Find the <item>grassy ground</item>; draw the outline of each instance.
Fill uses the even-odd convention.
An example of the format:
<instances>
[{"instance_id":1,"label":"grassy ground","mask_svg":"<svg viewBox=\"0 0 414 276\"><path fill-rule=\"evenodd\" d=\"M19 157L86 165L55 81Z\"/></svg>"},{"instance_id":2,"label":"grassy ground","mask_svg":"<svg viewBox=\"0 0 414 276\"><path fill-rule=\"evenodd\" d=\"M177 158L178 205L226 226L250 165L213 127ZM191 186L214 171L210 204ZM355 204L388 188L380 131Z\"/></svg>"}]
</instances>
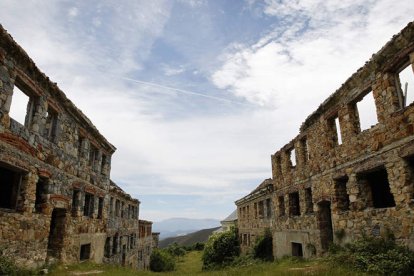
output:
<instances>
[{"instance_id":1,"label":"grassy ground","mask_svg":"<svg viewBox=\"0 0 414 276\"><path fill-rule=\"evenodd\" d=\"M238 267L227 268L222 270L212 271L202 271L201 252L190 252L177 263L177 270L173 272L165 273L143 272L119 267L104 265L100 265L89 263L84 263L72 266L60 266L53 270L50 275L60 276L61 275L136 275L140 275L144 276L149 275L153 276L174 275L187 276L191 275L220 276L239 276L262 275L340 275L364 275L362 274L357 274L353 271L347 270L343 268L335 267L324 261L320 260L300 261L292 259L286 259L276 262L255 264Z\"/></svg>"}]
</instances>

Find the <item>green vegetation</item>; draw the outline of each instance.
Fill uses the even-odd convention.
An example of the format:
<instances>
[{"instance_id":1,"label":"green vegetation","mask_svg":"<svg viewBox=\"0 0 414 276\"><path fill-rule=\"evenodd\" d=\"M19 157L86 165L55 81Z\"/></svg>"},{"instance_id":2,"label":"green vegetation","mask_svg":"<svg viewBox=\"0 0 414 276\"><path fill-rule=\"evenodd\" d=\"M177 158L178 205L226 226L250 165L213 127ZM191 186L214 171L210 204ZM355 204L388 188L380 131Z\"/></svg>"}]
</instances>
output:
<instances>
[{"instance_id":1,"label":"green vegetation","mask_svg":"<svg viewBox=\"0 0 414 276\"><path fill-rule=\"evenodd\" d=\"M203 263L203 269L208 270L226 266L232 263L235 259L240 253L240 248L236 229L233 228L231 231L228 231L214 234L210 237L205 246L202 257Z\"/></svg>"},{"instance_id":2,"label":"green vegetation","mask_svg":"<svg viewBox=\"0 0 414 276\"><path fill-rule=\"evenodd\" d=\"M272 235L270 229L266 228L268 229L265 229L264 235L259 237L257 240L255 245L253 249L254 254L254 258L259 259L265 261L272 261L274 260L273 253L273 242Z\"/></svg>"},{"instance_id":3,"label":"green vegetation","mask_svg":"<svg viewBox=\"0 0 414 276\"><path fill-rule=\"evenodd\" d=\"M150 257L150 267L151 271L158 272L169 271L173 271L175 268L175 261L173 255L171 255L168 251L164 250L159 250L155 249L152 253Z\"/></svg>"},{"instance_id":4,"label":"green vegetation","mask_svg":"<svg viewBox=\"0 0 414 276\"><path fill-rule=\"evenodd\" d=\"M330 260L339 265L346 265L353 269L360 271L385 275L414 275L414 252L410 251L407 247L400 246L396 244L393 236L386 238L378 238L366 237L353 243L348 244L343 247L336 245L332 246L330 250L331 252Z\"/></svg>"}]
</instances>

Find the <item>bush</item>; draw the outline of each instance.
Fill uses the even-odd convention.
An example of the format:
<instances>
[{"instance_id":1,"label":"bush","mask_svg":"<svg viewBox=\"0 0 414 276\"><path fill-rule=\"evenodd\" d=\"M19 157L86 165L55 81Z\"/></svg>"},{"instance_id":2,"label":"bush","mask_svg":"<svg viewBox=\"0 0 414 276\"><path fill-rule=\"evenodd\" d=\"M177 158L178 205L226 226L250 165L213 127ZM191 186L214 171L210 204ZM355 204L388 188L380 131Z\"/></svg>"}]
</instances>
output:
<instances>
[{"instance_id":1,"label":"bush","mask_svg":"<svg viewBox=\"0 0 414 276\"><path fill-rule=\"evenodd\" d=\"M203 269L211 269L228 265L233 261L235 257L239 256L240 252L240 248L236 230L233 228L232 230L220 233L213 234L209 239L205 245L202 257L203 265Z\"/></svg>"},{"instance_id":2,"label":"bush","mask_svg":"<svg viewBox=\"0 0 414 276\"><path fill-rule=\"evenodd\" d=\"M175 268L175 262L174 257L170 255L167 251L161 250L157 250L157 249L152 252L152 253L150 257L150 267L151 271L158 272L169 271L173 271Z\"/></svg>"},{"instance_id":3,"label":"bush","mask_svg":"<svg viewBox=\"0 0 414 276\"><path fill-rule=\"evenodd\" d=\"M174 244L170 244L165 250L173 256L178 257L184 256L185 255L187 251L185 247L186 246L181 246L176 243L172 243Z\"/></svg>"},{"instance_id":4,"label":"bush","mask_svg":"<svg viewBox=\"0 0 414 276\"><path fill-rule=\"evenodd\" d=\"M266 228L265 231L264 235L259 237L256 242L255 247L254 245L253 252L254 258L260 259L264 261L272 261L274 260L273 253L273 248L272 235L270 229Z\"/></svg>"},{"instance_id":5,"label":"bush","mask_svg":"<svg viewBox=\"0 0 414 276\"><path fill-rule=\"evenodd\" d=\"M14 274L17 270L17 269L14 263L9 259L4 256L0 256L0 275L10 275Z\"/></svg>"},{"instance_id":6,"label":"bush","mask_svg":"<svg viewBox=\"0 0 414 276\"><path fill-rule=\"evenodd\" d=\"M192 250L199 251L203 251L204 249L205 244L200 242L195 243L192 247Z\"/></svg>"},{"instance_id":7,"label":"bush","mask_svg":"<svg viewBox=\"0 0 414 276\"><path fill-rule=\"evenodd\" d=\"M366 272L389 275L414 275L414 252L410 251L407 247L397 245L393 239L375 238L370 238L366 237L351 244L348 244L343 247L336 246L335 250L331 251L332 256L329 258L339 264L347 264L355 269Z\"/></svg>"}]
</instances>

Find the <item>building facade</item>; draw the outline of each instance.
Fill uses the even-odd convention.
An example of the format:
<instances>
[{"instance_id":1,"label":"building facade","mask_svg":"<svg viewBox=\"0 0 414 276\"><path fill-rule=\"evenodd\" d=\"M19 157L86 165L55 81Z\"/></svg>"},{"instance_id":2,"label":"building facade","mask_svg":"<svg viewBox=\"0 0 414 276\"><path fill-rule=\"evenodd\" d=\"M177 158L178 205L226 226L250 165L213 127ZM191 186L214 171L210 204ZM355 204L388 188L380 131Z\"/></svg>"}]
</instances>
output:
<instances>
[{"instance_id":1,"label":"building facade","mask_svg":"<svg viewBox=\"0 0 414 276\"><path fill-rule=\"evenodd\" d=\"M139 229L138 252L138 268L144 270L148 270L150 266L150 257L152 250L158 246L158 245L154 243L154 237L156 242L159 235L155 234L153 238L152 231L152 222L144 220L139 220Z\"/></svg>"},{"instance_id":2,"label":"building facade","mask_svg":"<svg viewBox=\"0 0 414 276\"><path fill-rule=\"evenodd\" d=\"M414 83L414 23L411 22L355 73L333 94L320 105L318 109L307 118L300 128L300 133L291 141L271 156L273 190L271 194L274 213L270 223L263 226L271 228L273 235L273 252L275 257L290 255L308 257L325 253L331 243L343 243L353 241L364 236L381 236L394 235L397 242L414 250L414 105L413 100L414 87L407 86L406 81ZM259 223L254 221L256 217L253 204L256 200L248 196L236 202L239 212L239 230L243 247L249 244L248 234L261 227ZM373 125L364 125L368 116L375 119ZM247 243L243 236L247 233Z\"/></svg>"},{"instance_id":3,"label":"building facade","mask_svg":"<svg viewBox=\"0 0 414 276\"><path fill-rule=\"evenodd\" d=\"M251 251L255 244L258 237L263 236L266 229L270 230L273 226L273 186L272 179L266 179L254 190L251 193L235 202L237 207L238 217L237 226L238 224L238 230L241 252L244 253Z\"/></svg>"},{"instance_id":4,"label":"building facade","mask_svg":"<svg viewBox=\"0 0 414 276\"><path fill-rule=\"evenodd\" d=\"M111 157L116 150L87 118L46 75L41 72L27 54L0 25L0 247L2 254L13 258L19 265L32 268L59 261L70 263L89 260L99 263L104 261L139 266L137 253L129 254L131 248L137 247L139 201L133 199L110 181ZM120 216L114 216L113 200L123 202L118 209ZM18 109L26 110L26 116L20 119ZM107 248L116 248L111 255L105 253ZM114 238L117 234L119 238L114 244Z\"/></svg>"}]
</instances>

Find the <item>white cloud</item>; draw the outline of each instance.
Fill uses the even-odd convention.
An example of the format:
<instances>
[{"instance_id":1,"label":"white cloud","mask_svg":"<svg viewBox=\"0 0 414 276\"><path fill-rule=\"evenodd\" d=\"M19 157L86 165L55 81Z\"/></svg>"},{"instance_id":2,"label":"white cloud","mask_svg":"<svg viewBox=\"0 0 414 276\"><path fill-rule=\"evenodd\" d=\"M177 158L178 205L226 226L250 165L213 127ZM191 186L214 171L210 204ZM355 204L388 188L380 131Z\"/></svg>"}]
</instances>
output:
<instances>
[{"instance_id":1,"label":"white cloud","mask_svg":"<svg viewBox=\"0 0 414 276\"><path fill-rule=\"evenodd\" d=\"M283 24L279 24L268 31L266 35L255 44L242 46L239 42L234 46L229 47L223 57L224 63L211 77L214 84L221 89L225 89L253 103L273 107L294 106L302 111L304 106L307 112L311 112L322 100L332 93L355 71L395 33L404 27L412 18L414 7L410 1L398 3L389 0L375 1L286 1L272 1L268 0L263 11L266 15L277 17Z\"/></svg>"},{"instance_id":2,"label":"white cloud","mask_svg":"<svg viewBox=\"0 0 414 276\"><path fill-rule=\"evenodd\" d=\"M169 76L173 76L178 75L184 72L185 72L185 70L183 66L172 66L165 64L162 67L162 69L164 73L164 75Z\"/></svg>"}]
</instances>

